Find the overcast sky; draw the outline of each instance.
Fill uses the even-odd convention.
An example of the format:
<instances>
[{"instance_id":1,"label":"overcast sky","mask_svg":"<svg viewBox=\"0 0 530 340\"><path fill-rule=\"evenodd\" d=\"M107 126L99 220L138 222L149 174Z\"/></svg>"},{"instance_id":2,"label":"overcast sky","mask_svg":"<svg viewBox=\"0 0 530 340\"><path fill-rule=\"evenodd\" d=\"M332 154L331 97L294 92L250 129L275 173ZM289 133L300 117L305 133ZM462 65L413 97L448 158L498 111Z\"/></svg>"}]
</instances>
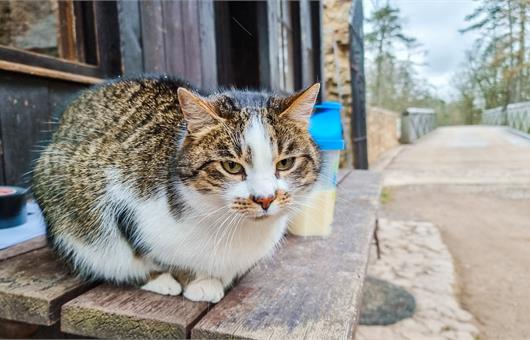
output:
<instances>
[{"instance_id":1,"label":"overcast sky","mask_svg":"<svg viewBox=\"0 0 530 340\"><path fill-rule=\"evenodd\" d=\"M457 31L466 26L464 17L472 12L477 5L477 1L469 0L390 0L391 5L398 7L405 20L404 26L406 34L417 38L427 52L422 61L426 65L417 67L419 74L433 84L441 97L448 100L454 93L451 87L451 77L465 60L465 51L469 49L477 35L473 32L462 34ZM365 17L369 16L373 8L374 0L364 0ZM386 2L379 0L380 5ZM366 31L371 30L367 26Z\"/></svg>"}]
</instances>

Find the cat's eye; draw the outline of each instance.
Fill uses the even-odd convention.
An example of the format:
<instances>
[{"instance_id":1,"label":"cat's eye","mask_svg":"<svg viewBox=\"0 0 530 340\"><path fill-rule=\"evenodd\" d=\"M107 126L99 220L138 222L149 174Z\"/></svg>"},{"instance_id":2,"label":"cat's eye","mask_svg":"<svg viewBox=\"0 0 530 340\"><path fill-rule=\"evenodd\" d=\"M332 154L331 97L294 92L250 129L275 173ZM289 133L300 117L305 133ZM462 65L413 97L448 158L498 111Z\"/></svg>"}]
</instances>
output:
<instances>
[{"instance_id":1,"label":"cat's eye","mask_svg":"<svg viewBox=\"0 0 530 340\"><path fill-rule=\"evenodd\" d=\"M244 170L242 165L236 162L230 161L222 161L221 164L224 170L231 174L235 174L234 175L238 174L242 174Z\"/></svg>"},{"instance_id":2,"label":"cat's eye","mask_svg":"<svg viewBox=\"0 0 530 340\"><path fill-rule=\"evenodd\" d=\"M286 158L281 160L276 163L276 169L279 171L285 171L290 169L293 167L295 160L294 156L289 158Z\"/></svg>"}]
</instances>

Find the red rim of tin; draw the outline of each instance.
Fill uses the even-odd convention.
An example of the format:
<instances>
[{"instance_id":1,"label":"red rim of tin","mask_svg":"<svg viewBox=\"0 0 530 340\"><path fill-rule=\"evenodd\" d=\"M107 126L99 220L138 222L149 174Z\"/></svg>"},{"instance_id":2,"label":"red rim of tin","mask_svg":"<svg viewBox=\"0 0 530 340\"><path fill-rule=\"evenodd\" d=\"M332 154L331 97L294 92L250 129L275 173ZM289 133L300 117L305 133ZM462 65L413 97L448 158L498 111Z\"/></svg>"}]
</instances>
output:
<instances>
[{"instance_id":1,"label":"red rim of tin","mask_svg":"<svg viewBox=\"0 0 530 340\"><path fill-rule=\"evenodd\" d=\"M16 191L16 190L12 188L6 187L0 187L0 196L6 196L11 195L17 192Z\"/></svg>"}]
</instances>

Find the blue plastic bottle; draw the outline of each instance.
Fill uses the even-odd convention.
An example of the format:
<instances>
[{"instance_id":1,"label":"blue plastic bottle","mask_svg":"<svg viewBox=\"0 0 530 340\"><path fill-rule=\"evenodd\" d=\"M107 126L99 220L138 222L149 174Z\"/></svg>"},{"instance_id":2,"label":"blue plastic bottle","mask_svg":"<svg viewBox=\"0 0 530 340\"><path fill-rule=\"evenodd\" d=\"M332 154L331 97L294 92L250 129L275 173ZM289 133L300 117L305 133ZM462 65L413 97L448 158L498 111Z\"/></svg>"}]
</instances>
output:
<instances>
[{"instance_id":1,"label":"blue plastic bottle","mask_svg":"<svg viewBox=\"0 0 530 340\"><path fill-rule=\"evenodd\" d=\"M322 158L322 169L321 176L312 196L308 203L308 207L302 212L295 217L289 226L289 231L293 234L303 236L324 236L330 234L333 218L336 194L336 182L340 157L340 151L344 149L345 145L342 133L341 114L342 105L337 102L325 102L315 106L315 110L311 118L309 128L311 135L321 150Z\"/></svg>"}]
</instances>

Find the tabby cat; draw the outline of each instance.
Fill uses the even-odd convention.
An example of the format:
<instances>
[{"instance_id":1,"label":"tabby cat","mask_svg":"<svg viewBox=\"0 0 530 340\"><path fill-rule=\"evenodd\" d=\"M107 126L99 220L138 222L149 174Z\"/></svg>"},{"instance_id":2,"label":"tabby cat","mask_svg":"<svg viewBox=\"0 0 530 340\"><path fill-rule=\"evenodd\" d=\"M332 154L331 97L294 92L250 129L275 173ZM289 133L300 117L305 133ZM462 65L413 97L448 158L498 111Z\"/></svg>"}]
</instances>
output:
<instances>
[{"instance_id":1,"label":"tabby cat","mask_svg":"<svg viewBox=\"0 0 530 340\"><path fill-rule=\"evenodd\" d=\"M45 215L50 241L54 249L80 276L89 279L139 285L144 289L166 295L182 294L190 300L217 302L224 296L224 289L259 260L272 252L284 235L288 219L302 206L318 180L321 167L320 152L308 133L308 123L319 89L319 83L289 97L260 92L232 90L208 94L199 92L183 81L165 76L112 81L85 91L66 109L51 142L39 158L34 171L33 192Z\"/></svg>"}]
</instances>

